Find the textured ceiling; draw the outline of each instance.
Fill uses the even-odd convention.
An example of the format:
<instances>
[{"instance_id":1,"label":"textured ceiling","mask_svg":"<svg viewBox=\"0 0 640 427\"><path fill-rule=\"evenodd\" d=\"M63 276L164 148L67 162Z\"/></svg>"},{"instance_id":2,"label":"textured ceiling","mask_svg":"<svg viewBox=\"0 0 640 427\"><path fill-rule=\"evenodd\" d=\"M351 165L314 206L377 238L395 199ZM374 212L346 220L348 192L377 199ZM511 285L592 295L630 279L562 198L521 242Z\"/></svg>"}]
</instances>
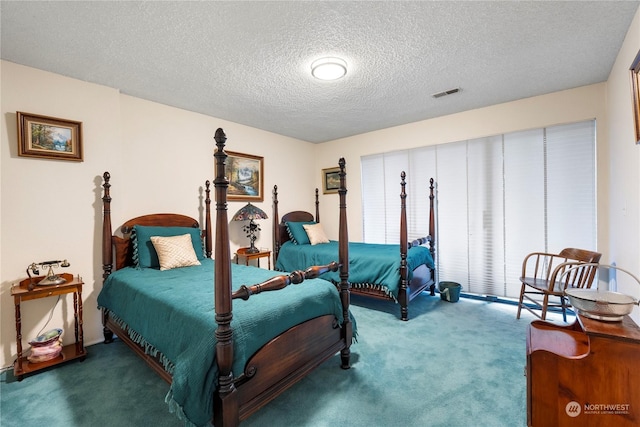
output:
<instances>
[{"instance_id":1,"label":"textured ceiling","mask_svg":"<svg viewBox=\"0 0 640 427\"><path fill-rule=\"evenodd\" d=\"M494 104L605 81L640 2L636 1L495 1L347 2L343 1L249 2L194 2L174 1L152 2L115 1L27 2L1 1L1 57L5 60L119 89L122 93L204 114L307 141L317 143ZM310 63L327 54L346 59L349 69L345 77L335 82L322 82L310 76ZM432 94L460 86L460 93L435 99Z\"/></svg>"}]
</instances>

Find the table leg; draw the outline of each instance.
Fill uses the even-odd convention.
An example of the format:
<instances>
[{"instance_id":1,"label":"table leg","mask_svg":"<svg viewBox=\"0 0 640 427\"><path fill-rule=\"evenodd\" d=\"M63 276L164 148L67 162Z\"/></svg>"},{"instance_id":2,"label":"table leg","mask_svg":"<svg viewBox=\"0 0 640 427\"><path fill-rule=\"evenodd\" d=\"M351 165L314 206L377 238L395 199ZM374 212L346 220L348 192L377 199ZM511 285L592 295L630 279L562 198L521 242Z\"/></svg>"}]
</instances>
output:
<instances>
[{"instance_id":1,"label":"table leg","mask_svg":"<svg viewBox=\"0 0 640 427\"><path fill-rule=\"evenodd\" d=\"M21 323L20 300L18 297L14 297L15 311L16 328L17 346L17 366L16 373L21 374L23 370L22 367L22 346ZM22 376L18 374L18 379L22 381Z\"/></svg>"}]
</instances>

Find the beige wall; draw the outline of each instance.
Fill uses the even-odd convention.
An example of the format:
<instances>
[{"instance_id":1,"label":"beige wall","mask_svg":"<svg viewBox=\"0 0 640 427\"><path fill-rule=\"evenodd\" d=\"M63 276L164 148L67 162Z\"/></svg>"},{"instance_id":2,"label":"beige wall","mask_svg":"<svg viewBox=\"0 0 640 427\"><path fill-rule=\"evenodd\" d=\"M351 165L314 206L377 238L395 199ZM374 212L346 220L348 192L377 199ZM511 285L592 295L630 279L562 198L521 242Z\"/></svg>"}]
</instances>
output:
<instances>
[{"instance_id":1,"label":"beige wall","mask_svg":"<svg viewBox=\"0 0 640 427\"><path fill-rule=\"evenodd\" d=\"M117 90L2 61L1 66L2 147L0 153L0 192L2 196L0 215L0 321L0 367L10 366L16 355L14 307L10 292L11 285L25 276L25 269L30 262L67 258L72 266L59 271L80 274L86 283L83 290L85 339L88 345L103 340L96 299L101 286L102 264L101 257L102 173L108 170L111 175L112 216L114 229L126 219L150 212L177 212L200 219L200 194L206 180L213 180L214 131L220 126L226 131L228 150L263 156L265 163L265 202L257 204L271 216L271 190L276 183L284 194L298 194L314 186L314 174L309 173L314 145L256 129L120 94ZM83 122L84 163L17 157L16 111L59 117ZM24 303L22 310L22 333L26 340L33 338L43 327L55 302L54 297ZM73 310L71 295L61 300L47 328L62 327L66 330L65 343L72 342ZM313 198L307 201L291 198L280 203L281 210L314 209ZM232 251L248 242L239 223L231 223L230 229ZM271 248L271 219L260 222L262 230L256 245ZM236 212L245 202L229 202L229 216Z\"/></svg>"},{"instance_id":2,"label":"beige wall","mask_svg":"<svg viewBox=\"0 0 640 427\"><path fill-rule=\"evenodd\" d=\"M34 261L67 258L72 265L67 271L81 274L85 280L84 299L85 338L89 345L103 339L96 299L101 286L101 175L105 171L112 173L112 210L114 227L131 217L153 211L178 212L199 218L200 192L205 180L213 178L213 135L217 127L225 128L228 150L265 156L265 202L255 203L271 214L271 188L278 184L280 213L295 209L313 210L313 188L321 187L321 169L336 166L339 156L347 160L350 240L361 240L360 212L360 156L393 150L455 141L592 118L597 118L598 182L598 246L607 261L638 272L640 221L639 147L634 144L627 70L640 46L640 12L636 15L608 82L517 101L315 145L214 118L122 95L116 90L1 61L2 146L0 152L0 367L9 366L15 357L14 311L9 287L24 276L27 265ZM85 162L78 163L17 157L16 110L83 121ZM24 303L23 312L23 336L30 339L43 327L55 300L51 298ZM331 238L337 237L337 195L321 196L322 219ZM72 302L67 296L56 309L48 328L60 326L72 331ZM271 219L261 222L262 231L257 245L271 247ZM236 223L231 225L232 251L247 241ZM228 206L231 215L244 204L235 201ZM629 294L640 295L640 289L625 288ZM70 332L64 342L70 342Z\"/></svg>"},{"instance_id":3,"label":"beige wall","mask_svg":"<svg viewBox=\"0 0 640 427\"><path fill-rule=\"evenodd\" d=\"M607 130L610 150L607 160L607 174L606 179L610 197L608 201L608 222L601 221L601 226L609 237L608 262L630 271L637 275L640 275L640 146L635 144L635 138L629 72L630 66L640 50L640 9L636 14L608 79L606 95L609 124ZM629 281L624 273L620 273L619 291L640 298L640 286L633 281ZM640 309L635 308L633 319L640 324Z\"/></svg>"}]
</instances>

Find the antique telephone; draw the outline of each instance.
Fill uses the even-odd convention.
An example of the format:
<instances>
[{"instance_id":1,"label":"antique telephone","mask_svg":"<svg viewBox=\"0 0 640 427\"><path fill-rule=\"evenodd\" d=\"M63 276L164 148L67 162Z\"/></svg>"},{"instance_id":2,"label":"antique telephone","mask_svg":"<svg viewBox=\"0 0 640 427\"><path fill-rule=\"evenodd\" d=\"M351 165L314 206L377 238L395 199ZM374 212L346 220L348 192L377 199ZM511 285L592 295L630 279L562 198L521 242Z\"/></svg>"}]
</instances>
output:
<instances>
[{"instance_id":1,"label":"antique telephone","mask_svg":"<svg viewBox=\"0 0 640 427\"><path fill-rule=\"evenodd\" d=\"M69 267L70 265L66 259L64 260L47 261L36 263L31 263L26 270L30 280L29 290L33 289L35 285L41 286L54 285L58 285L66 282L66 279L53 272L53 267ZM39 267L48 268L47 274L43 279L36 283L35 284L33 278L31 275L30 270L35 275L39 275Z\"/></svg>"}]
</instances>

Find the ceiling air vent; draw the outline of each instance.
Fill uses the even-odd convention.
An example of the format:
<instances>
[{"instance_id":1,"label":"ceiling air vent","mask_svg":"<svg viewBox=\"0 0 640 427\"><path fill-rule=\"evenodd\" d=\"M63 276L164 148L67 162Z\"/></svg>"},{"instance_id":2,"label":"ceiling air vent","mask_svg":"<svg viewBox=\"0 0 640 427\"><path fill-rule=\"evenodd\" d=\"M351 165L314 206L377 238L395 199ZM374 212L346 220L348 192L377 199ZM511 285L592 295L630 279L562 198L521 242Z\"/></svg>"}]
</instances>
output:
<instances>
[{"instance_id":1,"label":"ceiling air vent","mask_svg":"<svg viewBox=\"0 0 640 427\"><path fill-rule=\"evenodd\" d=\"M452 89L446 90L441 92L435 93L431 96L434 98L438 98L449 95L457 93L460 91L460 88L454 88Z\"/></svg>"}]
</instances>

